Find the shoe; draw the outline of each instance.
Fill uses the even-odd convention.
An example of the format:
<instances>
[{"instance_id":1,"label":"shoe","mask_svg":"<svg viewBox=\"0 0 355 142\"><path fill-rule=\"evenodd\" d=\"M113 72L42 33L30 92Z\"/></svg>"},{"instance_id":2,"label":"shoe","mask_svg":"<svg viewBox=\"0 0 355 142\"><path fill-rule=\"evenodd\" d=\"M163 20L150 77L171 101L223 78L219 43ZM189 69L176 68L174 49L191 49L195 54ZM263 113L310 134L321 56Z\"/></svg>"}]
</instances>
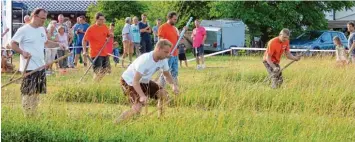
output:
<instances>
[{"instance_id":1,"label":"shoe","mask_svg":"<svg viewBox=\"0 0 355 142\"><path fill-rule=\"evenodd\" d=\"M52 73L52 72L47 70L46 72L45 70L46 76L50 76Z\"/></svg>"},{"instance_id":2,"label":"shoe","mask_svg":"<svg viewBox=\"0 0 355 142\"><path fill-rule=\"evenodd\" d=\"M205 64L202 64L201 67L203 69L205 69L206 68Z\"/></svg>"},{"instance_id":3,"label":"shoe","mask_svg":"<svg viewBox=\"0 0 355 142\"><path fill-rule=\"evenodd\" d=\"M203 69L202 68L201 65L197 65L196 69L199 70Z\"/></svg>"}]
</instances>

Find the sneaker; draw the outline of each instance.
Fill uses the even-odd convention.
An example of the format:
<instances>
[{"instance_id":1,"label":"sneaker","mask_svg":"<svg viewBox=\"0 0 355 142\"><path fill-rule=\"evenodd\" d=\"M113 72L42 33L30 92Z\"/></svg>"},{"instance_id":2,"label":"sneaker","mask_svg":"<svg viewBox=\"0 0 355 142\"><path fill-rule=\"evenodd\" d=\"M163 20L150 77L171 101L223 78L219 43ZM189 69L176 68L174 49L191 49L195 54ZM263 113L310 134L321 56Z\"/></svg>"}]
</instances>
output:
<instances>
[{"instance_id":1,"label":"sneaker","mask_svg":"<svg viewBox=\"0 0 355 142\"><path fill-rule=\"evenodd\" d=\"M46 72L45 70L46 76L48 76L52 74L52 72L48 70L47 70Z\"/></svg>"},{"instance_id":2,"label":"sneaker","mask_svg":"<svg viewBox=\"0 0 355 142\"><path fill-rule=\"evenodd\" d=\"M201 65L197 65L196 69L199 70L203 69L202 68L202 66Z\"/></svg>"},{"instance_id":3,"label":"sneaker","mask_svg":"<svg viewBox=\"0 0 355 142\"><path fill-rule=\"evenodd\" d=\"M205 69L206 68L205 64L202 64L201 67L203 69Z\"/></svg>"}]
</instances>

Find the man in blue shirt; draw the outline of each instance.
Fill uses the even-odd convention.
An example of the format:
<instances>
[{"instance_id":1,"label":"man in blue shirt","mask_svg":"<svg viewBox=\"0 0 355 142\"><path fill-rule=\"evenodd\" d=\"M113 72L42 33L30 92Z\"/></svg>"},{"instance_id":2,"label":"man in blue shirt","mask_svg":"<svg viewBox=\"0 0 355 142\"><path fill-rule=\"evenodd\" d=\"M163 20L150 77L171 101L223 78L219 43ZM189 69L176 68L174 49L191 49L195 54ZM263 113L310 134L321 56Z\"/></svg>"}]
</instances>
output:
<instances>
[{"instance_id":1,"label":"man in blue shirt","mask_svg":"<svg viewBox=\"0 0 355 142\"><path fill-rule=\"evenodd\" d=\"M75 25L74 29L74 33L75 33L77 37L75 45L76 47L74 50L75 56L74 64L76 67L77 63L77 62L81 53L82 53L82 46L81 48L82 45L82 41L86 31L89 27L90 25L87 23L86 22L85 16L80 16L79 18L79 22ZM85 57L83 57L84 61L84 66L88 65L87 64L87 58ZM80 49L77 47L81 47Z\"/></svg>"},{"instance_id":2,"label":"man in blue shirt","mask_svg":"<svg viewBox=\"0 0 355 142\"><path fill-rule=\"evenodd\" d=\"M147 21L147 16L146 14L142 14L142 16L141 14L142 20L143 21L139 22L138 26L140 30L141 36L141 51L140 49L141 54L143 54L147 52L150 52L152 49L152 44L150 35L152 31L151 27L150 27L148 22Z\"/></svg>"},{"instance_id":3,"label":"man in blue shirt","mask_svg":"<svg viewBox=\"0 0 355 142\"><path fill-rule=\"evenodd\" d=\"M158 41L159 39L158 34L158 30L161 24L161 19L157 19L156 22L156 26L153 27L154 41L154 46Z\"/></svg>"},{"instance_id":4,"label":"man in blue shirt","mask_svg":"<svg viewBox=\"0 0 355 142\"><path fill-rule=\"evenodd\" d=\"M348 30L350 34L349 36L348 43L349 52L351 52L348 54L351 54L351 61L354 65L355 63L355 31L354 22L349 22L347 25Z\"/></svg>"}]
</instances>

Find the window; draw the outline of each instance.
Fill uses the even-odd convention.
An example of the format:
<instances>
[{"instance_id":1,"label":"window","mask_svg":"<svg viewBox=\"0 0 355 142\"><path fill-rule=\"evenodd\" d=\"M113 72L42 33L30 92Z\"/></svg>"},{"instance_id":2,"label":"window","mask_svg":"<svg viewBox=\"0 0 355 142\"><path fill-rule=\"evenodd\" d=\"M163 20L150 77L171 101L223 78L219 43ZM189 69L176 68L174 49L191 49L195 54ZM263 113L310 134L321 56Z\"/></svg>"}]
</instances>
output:
<instances>
[{"instance_id":1,"label":"window","mask_svg":"<svg viewBox=\"0 0 355 142\"><path fill-rule=\"evenodd\" d=\"M331 35L332 40L335 36L339 36L337 37L342 38L337 34L339 33L332 32Z\"/></svg>"},{"instance_id":2,"label":"window","mask_svg":"<svg viewBox=\"0 0 355 142\"><path fill-rule=\"evenodd\" d=\"M346 40L345 36L343 34L339 33L338 34L338 35L342 41Z\"/></svg>"},{"instance_id":3,"label":"window","mask_svg":"<svg viewBox=\"0 0 355 142\"><path fill-rule=\"evenodd\" d=\"M297 39L302 40L315 40L319 38L323 33L324 32L313 31L309 31L311 32L307 32L303 34L298 37L297 38Z\"/></svg>"},{"instance_id":4,"label":"window","mask_svg":"<svg viewBox=\"0 0 355 142\"><path fill-rule=\"evenodd\" d=\"M329 33L324 33L321 38L323 41L324 42L332 42L331 34Z\"/></svg>"}]
</instances>

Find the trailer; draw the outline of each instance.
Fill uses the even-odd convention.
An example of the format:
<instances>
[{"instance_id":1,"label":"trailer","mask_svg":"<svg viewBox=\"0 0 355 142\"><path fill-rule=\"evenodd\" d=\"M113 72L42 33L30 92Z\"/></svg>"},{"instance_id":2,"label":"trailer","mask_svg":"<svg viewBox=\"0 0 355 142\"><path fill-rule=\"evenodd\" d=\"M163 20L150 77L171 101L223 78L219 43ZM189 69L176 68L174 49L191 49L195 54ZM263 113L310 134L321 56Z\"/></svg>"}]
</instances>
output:
<instances>
[{"instance_id":1,"label":"trailer","mask_svg":"<svg viewBox=\"0 0 355 142\"><path fill-rule=\"evenodd\" d=\"M204 50L208 52L215 52L224 50L229 49L232 47L244 47L245 45L245 30L246 26L245 25L242 21L238 20L202 20L201 22L201 26L205 27L207 35L207 38L204 45Z\"/></svg>"}]
</instances>

